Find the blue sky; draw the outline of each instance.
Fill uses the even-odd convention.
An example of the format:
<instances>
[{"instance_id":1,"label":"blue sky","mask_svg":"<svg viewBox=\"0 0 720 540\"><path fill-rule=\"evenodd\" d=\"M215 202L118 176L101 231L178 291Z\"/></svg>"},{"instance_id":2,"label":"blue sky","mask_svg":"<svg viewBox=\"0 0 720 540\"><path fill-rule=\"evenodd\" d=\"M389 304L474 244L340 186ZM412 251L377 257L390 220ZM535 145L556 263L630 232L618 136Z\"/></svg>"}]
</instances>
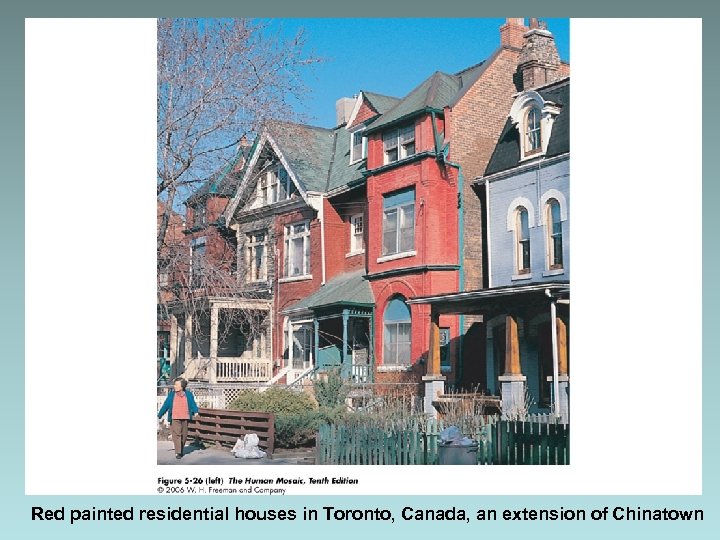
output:
<instances>
[{"instance_id":1,"label":"blue sky","mask_svg":"<svg viewBox=\"0 0 720 540\"><path fill-rule=\"evenodd\" d=\"M502 19L274 19L269 21L272 29L279 30L287 36L294 36L300 28L304 29L309 51L326 60L306 73L305 80L312 92L298 107L299 111L308 114L310 123L323 127L333 127L335 123L335 101L342 97L350 97L362 90L402 97L435 71L454 73L485 59L500 45L499 27L506 21ZM569 61L569 19L550 19L544 19L555 37L561 59Z\"/></svg>"}]
</instances>

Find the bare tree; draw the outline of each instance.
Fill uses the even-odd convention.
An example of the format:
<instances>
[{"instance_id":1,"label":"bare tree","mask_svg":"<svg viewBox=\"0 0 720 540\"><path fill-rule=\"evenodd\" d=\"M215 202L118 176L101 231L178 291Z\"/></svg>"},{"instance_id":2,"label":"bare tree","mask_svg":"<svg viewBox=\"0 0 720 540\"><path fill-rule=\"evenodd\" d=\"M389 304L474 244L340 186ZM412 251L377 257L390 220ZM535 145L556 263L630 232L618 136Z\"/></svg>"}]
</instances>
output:
<instances>
[{"instance_id":1,"label":"bare tree","mask_svg":"<svg viewBox=\"0 0 720 540\"><path fill-rule=\"evenodd\" d=\"M193 248L178 230L178 214L185 200L211 179L236 174L239 141L254 138L266 122L274 120L304 120L293 109L307 92L301 76L303 70L319 61L307 52L302 32L291 39L283 39L278 32L271 32L267 24L247 19L159 19L158 24L157 59L157 186L158 208L157 234L159 318L169 317L171 308L177 313L192 314L198 324L193 324L194 339L207 339L208 298L263 298L260 293L244 290L244 257L239 257L233 234L208 222L206 226L212 233L213 240L207 244L208 253ZM250 339L257 339L267 324L265 311L257 310L228 309L221 311L219 342L238 334L237 329Z\"/></svg>"},{"instance_id":2,"label":"bare tree","mask_svg":"<svg viewBox=\"0 0 720 540\"><path fill-rule=\"evenodd\" d=\"M273 119L298 119L292 107L307 91L301 76L302 69L318 60L306 54L302 32L289 41L271 33L267 25L247 19L159 19L158 24L157 61L157 140L158 148L157 171L157 195L166 208L157 230L157 249L162 250L172 210L180 208L178 202L188 196L200 183L227 165L235 154L238 143L243 136L254 136L265 121Z\"/></svg>"}]
</instances>

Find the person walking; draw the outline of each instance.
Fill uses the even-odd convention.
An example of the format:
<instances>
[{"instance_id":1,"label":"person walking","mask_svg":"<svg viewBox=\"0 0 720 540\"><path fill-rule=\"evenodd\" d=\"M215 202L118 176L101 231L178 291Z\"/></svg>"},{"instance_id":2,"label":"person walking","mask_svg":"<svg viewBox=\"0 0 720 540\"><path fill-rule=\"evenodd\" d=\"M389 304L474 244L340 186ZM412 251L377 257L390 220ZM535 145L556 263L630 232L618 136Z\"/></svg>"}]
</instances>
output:
<instances>
[{"instance_id":1,"label":"person walking","mask_svg":"<svg viewBox=\"0 0 720 540\"><path fill-rule=\"evenodd\" d=\"M176 459L181 459L183 455L183 450L187 439L188 431L188 424L194 414L198 414L198 408L193 395L191 391L185 390L188 383L186 379L180 378L174 379L174 390L170 391L165 401L157 414L159 420L167 411L173 443L176 454Z\"/></svg>"}]
</instances>

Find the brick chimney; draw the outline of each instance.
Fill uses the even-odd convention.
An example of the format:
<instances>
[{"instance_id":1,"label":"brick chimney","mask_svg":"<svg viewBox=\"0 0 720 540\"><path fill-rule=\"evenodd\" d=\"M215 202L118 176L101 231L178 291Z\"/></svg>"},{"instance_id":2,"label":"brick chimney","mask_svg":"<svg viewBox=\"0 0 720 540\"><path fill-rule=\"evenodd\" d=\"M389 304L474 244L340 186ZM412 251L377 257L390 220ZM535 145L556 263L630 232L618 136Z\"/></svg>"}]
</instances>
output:
<instances>
[{"instance_id":1,"label":"brick chimney","mask_svg":"<svg viewBox=\"0 0 720 540\"><path fill-rule=\"evenodd\" d=\"M524 34L529 30L525 25L525 18L506 18L506 23L500 27L501 46L510 48L521 49L524 43Z\"/></svg>"},{"instance_id":2,"label":"brick chimney","mask_svg":"<svg viewBox=\"0 0 720 540\"><path fill-rule=\"evenodd\" d=\"M518 70L522 75L523 89L533 88L551 82L560 78L560 59L553 35L548 31L546 23L533 17L530 21L530 29L524 33L522 48L518 61Z\"/></svg>"}]
</instances>

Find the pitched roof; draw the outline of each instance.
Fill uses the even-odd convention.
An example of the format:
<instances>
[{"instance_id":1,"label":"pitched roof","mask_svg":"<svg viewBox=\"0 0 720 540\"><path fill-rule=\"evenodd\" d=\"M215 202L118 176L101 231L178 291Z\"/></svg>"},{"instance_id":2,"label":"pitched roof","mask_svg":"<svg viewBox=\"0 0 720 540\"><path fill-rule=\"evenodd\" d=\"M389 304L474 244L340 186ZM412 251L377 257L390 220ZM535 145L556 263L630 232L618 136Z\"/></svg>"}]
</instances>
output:
<instances>
[{"instance_id":1,"label":"pitched roof","mask_svg":"<svg viewBox=\"0 0 720 540\"><path fill-rule=\"evenodd\" d=\"M363 159L350 165L350 133L343 127L339 127L334 130L334 151L332 161L329 165L329 172L327 176L327 183L324 191L327 192L363 179L363 174L366 169L366 161Z\"/></svg>"},{"instance_id":2,"label":"pitched roof","mask_svg":"<svg viewBox=\"0 0 720 540\"><path fill-rule=\"evenodd\" d=\"M428 109L440 110L449 104L461 88L462 80L460 76L448 74L436 71L433 75L424 81L390 109L369 126L367 131L370 132L398 121Z\"/></svg>"},{"instance_id":3,"label":"pitched roof","mask_svg":"<svg viewBox=\"0 0 720 540\"><path fill-rule=\"evenodd\" d=\"M400 101L400 98L373 93L372 92L362 91L363 96L367 99L371 106L380 114L382 114L386 112Z\"/></svg>"},{"instance_id":4,"label":"pitched roof","mask_svg":"<svg viewBox=\"0 0 720 540\"><path fill-rule=\"evenodd\" d=\"M369 283L363 276L365 270L360 270L341 274L330 280L316 292L283 310L282 314L309 310L338 304L367 305L374 305L374 298Z\"/></svg>"},{"instance_id":5,"label":"pitched roof","mask_svg":"<svg viewBox=\"0 0 720 540\"><path fill-rule=\"evenodd\" d=\"M555 103L561 107L561 111L553 123L551 135L544 157L550 157L564 154L569 152L570 84L568 78L537 90L543 100ZM485 176L513 168L520 164L520 135L517 127L513 125L512 120L508 118L494 150L484 174Z\"/></svg>"},{"instance_id":6,"label":"pitched roof","mask_svg":"<svg viewBox=\"0 0 720 540\"><path fill-rule=\"evenodd\" d=\"M325 192L328 178L328 169L332 159L334 150L334 135L333 130L306 125L283 122L273 122L269 127L269 133L278 145L279 149L304 191L310 191Z\"/></svg>"}]
</instances>

